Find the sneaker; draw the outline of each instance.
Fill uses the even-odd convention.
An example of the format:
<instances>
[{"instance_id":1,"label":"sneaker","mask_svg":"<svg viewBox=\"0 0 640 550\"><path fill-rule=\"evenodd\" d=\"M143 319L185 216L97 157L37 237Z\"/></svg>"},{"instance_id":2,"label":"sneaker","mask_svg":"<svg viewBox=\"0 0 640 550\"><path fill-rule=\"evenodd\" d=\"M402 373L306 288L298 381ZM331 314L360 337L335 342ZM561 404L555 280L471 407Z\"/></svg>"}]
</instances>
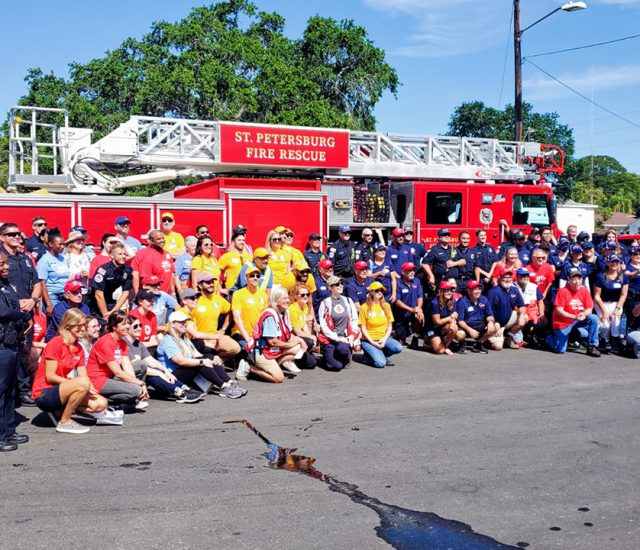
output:
<instances>
[{"instance_id":1,"label":"sneaker","mask_svg":"<svg viewBox=\"0 0 640 550\"><path fill-rule=\"evenodd\" d=\"M282 368L291 374L295 374L294 375L298 374L303 371L297 367L293 361L288 361L282 364Z\"/></svg>"},{"instance_id":2,"label":"sneaker","mask_svg":"<svg viewBox=\"0 0 640 550\"><path fill-rule=\"evenodd\" d=\"M602 355L596 346L589 346L586 353L588 356L595 357L599 357Z\"/></svg>"},{"instance_id":3,"label":"sneaker","mask_svg":"<svg viewBox=\"0 0 640 550\"><path fill-rule=\"evenodd\" d=\"M189 389L184 392L176 401L176 403L194 403L201 400L206 396L206 392L201 392L194 390Z\"/></svg>"},{"instance_id":4,"label":"sneaker","mask_svg":"<svg viewBox=\"0 0 640 550\"><path fill-rule=\"evenodd\" d=\"M408 349L414 350L418 350L419 348L419 339L417 336L413 336L411 341L408 347Z\"/></svg>"},{"instance_id":5,"label":"sneaker","mask_svg":"<svg viewBox=\"0 0 640 550\"><path fill-rule=\"evenodd\" d=\"M460 354L467 354L467 349L466 342L461 342L459 345L457 353Z\"/></svg>"},{"instance_id":6,"label":"sneaker","mask_svg":"<svg viewBox=\"0 0 640 550\"><path fill-rule=\"evenodd\" d=\"M386 362L386 366L395 366L395 363L394 363L389 359L387 357Z\"/></svg>"},{"instance_id":7,"label":"sneaker","mask_svg":"<svg viewBox=\"0 0 640 550\"><path fill-rule=\"evenodd\" d=\"M149 407L149 403L148 400L143 400L145 401L140 401L135 405L135 409L138 410L144 410Z\"/></svg>"},{"instance_id":8,"label":"sneaker","mask_svg":"<svg viewBox=\"0 0 640 550\"><path fill-rule=\"evenodd\" d=\"M474 346L471 351L475 353L487 354L488 352L479 341Z\"/></svg>"},{"instance_id":9,"label":"sneaker","mask_svg":"<svg viewBox=\"0 0 640 550\"><path fill-rule=\"evenodd\" d=\"M89 427L84 426L72 420L65 424L58 422L56 427L56 431L61 433L76 434L84 434L90 431Z\"/></svg>"},{"instance_id":10,"label":"sneaker","mask_svg":"<svg viewBox=\"0 0 640 550\"><path fill-rule=\"evenodd\" d=\"M235 387L241 392L243 396L247 394L248 392L248 390L240 386L238 382L232 379L231 384Z\"/></svg>"},{"instance_id":11,"label":"sneaker","mask_svg":"<svg viewBox=\"0 0 640 550\"><path fill-rule=\"evenodd\" d=\"M219 397L224 397L232 399L237 399L243 396L242 390L237 386L230 384L225 387L226 388L221 388L218 393Z\"/></svg>"},{"instance_id":12,"label":"sneaker","mask_svg":"<svg viewBox=\"0 0 640 550\"><path fill-rule=\"evenodd\" d=\"M124 423L124 419L123 414L117 414L110 412L108 409L104 411L99 413L92 413L91 416L96 420L96 425L113 425L122 426Z\"/></svg>"},{"instance_id":13,"label":"sneaker","mask_svg":"<svg viewBox=\"0 0 640 550\"><path fill-rule=\"evenodd\" d=\"M124 411L120 409L112 408L114 407L110 407L106 410L108 411L110 415L120 417L124 417Z\"/></svg>"},{"instance_id":14,"label":"sneaker","mask_svg":"<svg viewBox=\"0 0 640 550\"><path fill-rule=\"evenodd\" d=\"M235 375L236 380L246 381L248 376L250 372L250 364L244 359L239 360L239 365Z\"/></svg>"},{"instance_id":15,"label":"sneaker","mask_svg":"<svg viewBox=\"0 0 640 550\"><path fill-rule=\"evenodd\" d=\"M514 342L513 339L509 339L508 345L508 349L518 350L521 347L517 344L519 343Z\"/></svg>"}]
</instances>

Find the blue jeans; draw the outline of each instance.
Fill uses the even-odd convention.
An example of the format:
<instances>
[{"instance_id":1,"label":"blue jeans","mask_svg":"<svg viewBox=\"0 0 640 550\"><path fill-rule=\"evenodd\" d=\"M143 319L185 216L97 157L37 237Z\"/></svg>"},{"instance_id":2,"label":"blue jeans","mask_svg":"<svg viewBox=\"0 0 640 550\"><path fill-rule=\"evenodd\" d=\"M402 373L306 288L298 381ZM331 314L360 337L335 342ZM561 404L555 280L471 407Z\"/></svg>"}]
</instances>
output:
<instances>
[{"instance_id":1,"label":"blue jeans","mask_svg":"<svg viewBox=\"0 0 640 550\"><path fill-rule=\"evenodd\" d=\"M374 367L381 368L385 367L387 358L392 355L400 353L403 349L403 345L389 336L383 349L379 349L368 342L363 340L361 344L364 352L372 361Z\"/></svg>"},{"instance_id":2,"label":"blue jeans","mask_svg":"<svg viewBox=\"0 0 640 550\"><path fill-rule=\"evenodd\" d=\"M588 340L588 345L594 347L598 346L599 341L598 336L599 331L598 324L598 320L596 314L590 314L582 321L575 321L570 325L563 329L555 329L552 334L547 337L546 341L555 353L565 353L567 348L569 337L573 330L578 330L581 338Z\"/></svg>"}]
</instances>

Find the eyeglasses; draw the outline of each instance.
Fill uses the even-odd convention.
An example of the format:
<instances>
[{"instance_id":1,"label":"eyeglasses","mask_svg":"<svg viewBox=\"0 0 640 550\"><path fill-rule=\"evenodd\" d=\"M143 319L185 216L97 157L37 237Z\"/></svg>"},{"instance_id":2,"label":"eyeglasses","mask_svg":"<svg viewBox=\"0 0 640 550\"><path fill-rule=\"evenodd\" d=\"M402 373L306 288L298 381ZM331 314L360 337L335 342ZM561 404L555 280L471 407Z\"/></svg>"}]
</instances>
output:
<instances>
[{"instance_id":1,"label":"eyeglasses","mask_svg":"<svg viewBox=\"0 0 640 550\"><path fill-rule=\"evenodd\" d=\"M6 232L2 234L3 236L10 237L17 237L21 235L19 231L17 232Z\"/></svg>"},{"instance_id":2,"label":"eyeglasses","mask_svg":"<svg viewBox=\"0 0 640 550\"><path fill-rule=\"evenodd\" d=\"M309 293L304 293L297 295L302 298L306 298L309 297Z\"/></svg>"},{"instance_id":3,"label":"eyeglasses","mask_svg":"<svg viewBox=\"0 0 640 550\"><path fill-rule=\"evenodd\" d=\"M282 238L272 238L271 241L274 242L281 242L282 240Z\"/></svg>"},{"instance_id":4,"label":"eyeglasses","mask_svg":"<svg viewBox=\"0 0 640 550\"><path fill-rule=\"evenodd\" d=\"M205 247L209 248L207 247L212 247L212 243L204 243L201 245L204 249Z\"/></svg>"},{"instance_id":5,"label":"eyeglasses","mask_svg":"<svg viewBox=\"0 0 640 550\"><path fill-rule=\"evenodd\" d=\"M141 324L140 323L136 323L131 325L131 329L136 329L141 328Z\"/></svg>"},{"instance_id":6,"label":"eyeglasses","mask_svg":"<svg viewBox=\"0 0 640 550\"><path fill-rule=\"evenodd\" d=\"M259 279L260 277L260 275L258 274L252 274L247 277L249 279Z\"/></svg>"},{"instance_id":7,"label":"eyeglasses","mask_svg":"<svg viewBox=\"0 0 640 550\"><path fill-rule=\"evenodd\" d=\"M343 286L343 283L341 282L339 283L337 283L333 285L330 286L334 287Z\"/></svg>"},{"instance_id":8,"label":"eyeglasses","mask_svg":"<svg viewBox=\"0 0 640 550\"><path fill-rule=\"evenodd\" d=\"M201 230L199 233L200 237L201 236L209 235L209 230Z\"/></svg>"}]
</instances>

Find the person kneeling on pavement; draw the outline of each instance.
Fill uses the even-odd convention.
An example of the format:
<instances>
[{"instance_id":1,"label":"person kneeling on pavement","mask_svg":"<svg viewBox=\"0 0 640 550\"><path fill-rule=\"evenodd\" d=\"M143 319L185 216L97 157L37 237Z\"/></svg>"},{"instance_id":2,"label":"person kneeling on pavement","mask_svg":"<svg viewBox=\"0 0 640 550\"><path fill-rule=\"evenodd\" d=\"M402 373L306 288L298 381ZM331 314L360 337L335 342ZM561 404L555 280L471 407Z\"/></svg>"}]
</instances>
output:
<instances>
[{"instance_id":1,"label":"person kneeling on pavement","mask_svg":"<svg viewBox=\"0 0 640 550\"><path fill-rule=\"evenodd\" d=\"M466 348L464 344L466 333L458 325L458 313L456 310L457 301L454 294L457 284L444 280L439 283L438 295L433 298L429 304L427 320L426 319L425 337L435 354L441 354L452 355L453 353L449 347L455 339L459 344L459 353L466 353Z\"/></svg>"},{"instance_id":2,"label":"person kneeling on pavement","mask_svg":"<svg viewBox=\"0 0 640 550\"><path fill-rule=\"evenodd\" d=\"M496 334L490 341L492 349L499 350L505 345L511 349L519 349L523 339L521 330L526 323L526 307L521 293L513 283L514 270L504 269L498 274L498 284L488 292L487 297L496 321L501 327Z\"/></svg>"},{"instance_id":3,"label":"person kneeling on pavement","mask_svg":"<svg viewBox=\"0 0 640 550\"><path fill-rule=\"evenodd\" d=\"M598 320L596 315L592 313L594 304L589 292L583 285L582 271L578 268L571 268L567 274L567 285L559 290L555 298L552 322L553 333L547 337L546 341L555 353L565 353L571 333L576 329L582 338L588 339L587 355L594 357L599 357L600 353L598 349L599 338Z\"/></svg>"},{"instance_id":4,"label":"person kneeling on pavement","mask_svg":"<svg viewBox=\"0 0 640 550\"><path fill-rule=\"evenodd\" d=\"M394 313L395 317L394 328L397 339L404 345L409 344L410 349L417 349L418 345L418 334L422 333L425 322L423 310L423 296L422 285L415 277L416 270L415 265L411 262L407 262L402 265L401 269L402 273L401 277L397 282L397 289L396 300L394 304ZM411 342L407 342L411 335Z\"/></svg>"},{"instance_id":5,"label":"person kneeling on pavement","mask_svg":"<svg viewBox=\"0 0 640 550\"><path fill-rule=\"evenodd\" d=\"M493 349L501 349L502 345L495 344L490 341L491 338L495 337L501 326L495 321L490 303L486 297L482 295L481 282L473 280L468 282L466 286L468 295L460 298L456 305L456 310L458 314L458 326L471 338L476 342L472 350L474 353L488 353L483 344L488 341ZM461 350L466 349L466 340L461 341Z\"/></svg>"}]
</instances>

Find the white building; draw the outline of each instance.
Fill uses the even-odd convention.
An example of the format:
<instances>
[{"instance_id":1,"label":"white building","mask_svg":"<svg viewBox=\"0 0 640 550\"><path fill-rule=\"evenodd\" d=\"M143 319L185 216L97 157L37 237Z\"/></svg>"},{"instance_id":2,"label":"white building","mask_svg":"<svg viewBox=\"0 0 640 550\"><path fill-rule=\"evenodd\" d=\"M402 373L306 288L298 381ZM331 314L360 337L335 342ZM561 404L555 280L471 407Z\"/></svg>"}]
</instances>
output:
<instances>
[{"instance_id":1,"label":"white building","mask_svg":"<svg viewBox=\"0 0 640 550\"><path fill-rule=\"evenodd\" d=\"M558 204L557 211L557 218L558 228L566 234L566 230L569 225L575 225L579 231L585 231L592 235L595 231L595 214L598 206L593 204L578 203L572 200L568 200L562 204Z\"/></svg>"}]
</instances>

